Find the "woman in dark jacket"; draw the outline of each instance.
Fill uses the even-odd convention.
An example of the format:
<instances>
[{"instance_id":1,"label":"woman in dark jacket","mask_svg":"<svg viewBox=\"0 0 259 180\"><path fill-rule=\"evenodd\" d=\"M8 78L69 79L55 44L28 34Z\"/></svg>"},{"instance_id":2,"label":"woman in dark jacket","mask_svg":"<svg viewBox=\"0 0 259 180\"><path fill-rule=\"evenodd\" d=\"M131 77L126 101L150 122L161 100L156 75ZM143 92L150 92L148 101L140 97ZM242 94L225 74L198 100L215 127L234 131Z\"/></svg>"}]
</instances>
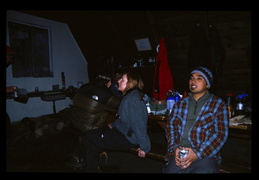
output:
<instances>
[{"instance_id":1,"label":"woman in dark jacket","mask_svg":"<svg viewBox=\"0 0 259 180\"><path fill-rule=\"evenodd\" d=\"M147 133L147 128L148 114L146 106L143 100L143 92L142 92L144 85L142 80L139 75L129 72L124 74L123 74L122 78L118 80L119 85L118 89L122 92L123 96L118 110L118 115L119 117L114 123L105 125L100 128L86 132L82 140L86 153L85 161L86 167L86 172L98 172L98 159L100 153L106 150L126 150L132 148L136 148L138 152L138 157L145 157L146 153L150 151L151 147L150 139Z\"/></svg>"}]
</instances>

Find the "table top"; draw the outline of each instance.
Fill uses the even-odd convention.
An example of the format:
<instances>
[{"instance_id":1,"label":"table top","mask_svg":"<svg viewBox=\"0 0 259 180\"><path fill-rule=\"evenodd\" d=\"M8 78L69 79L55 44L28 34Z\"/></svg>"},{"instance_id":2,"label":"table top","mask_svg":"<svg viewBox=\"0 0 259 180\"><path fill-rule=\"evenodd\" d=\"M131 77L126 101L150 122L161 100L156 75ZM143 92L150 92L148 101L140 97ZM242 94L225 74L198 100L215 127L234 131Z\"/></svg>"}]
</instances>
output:
<instances>
[{"instance_id":1,"label":"table top","mask_svg":"<svg viewBox=\"0 0 259 180\"><path fill-rule=\"evenodd\" d=\"M156 120L162 122L166 122L168 120L168 116L164 115L165 116L159 115L151 115L150 113L149 118L151 120ZM247 130L251 129L251 124L239 124L237 125L230 125L229 128L236 129Z\"/></svg>"},{"instance_id":2,"label":"table top","mask_svg":"<svg viewBox=\"0 0 259 180\"><path fill-rule=\"evenodd\" d=\"M18 95L18 97L14 97L12 93L6 93L6 99L13 99L14 101L26 104L27 103L29 98L39 97L43 98L41 97L59 96L67 96L67 95L66 91L62 90L53 91L51 90L49 91L44 91L28 92L27 94L23 95ZM62 97L61 99L63 99Z\"/></svg>"}]
</instances>

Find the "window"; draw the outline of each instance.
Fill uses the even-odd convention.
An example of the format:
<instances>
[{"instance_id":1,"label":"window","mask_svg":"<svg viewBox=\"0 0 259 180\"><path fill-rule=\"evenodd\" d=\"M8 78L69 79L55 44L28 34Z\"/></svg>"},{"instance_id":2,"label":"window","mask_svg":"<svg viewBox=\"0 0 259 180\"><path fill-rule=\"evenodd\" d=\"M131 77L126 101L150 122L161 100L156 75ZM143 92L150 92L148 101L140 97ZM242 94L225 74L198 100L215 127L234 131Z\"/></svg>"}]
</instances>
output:
<instances>
[{"instance_id":1,"label":"window","mask_svg":"<svg viewBox=\"0 0 259 180\"><path fill-rule=\"evenodd\" d=\"M12 68L13 77L53 77L53 70L52 72L50 57L51 57L50 52L49 30L48 28L11 21L8 21L8 27L10 43L10 47L14 50L14 54Z\"/></svg>"}]
</instances>

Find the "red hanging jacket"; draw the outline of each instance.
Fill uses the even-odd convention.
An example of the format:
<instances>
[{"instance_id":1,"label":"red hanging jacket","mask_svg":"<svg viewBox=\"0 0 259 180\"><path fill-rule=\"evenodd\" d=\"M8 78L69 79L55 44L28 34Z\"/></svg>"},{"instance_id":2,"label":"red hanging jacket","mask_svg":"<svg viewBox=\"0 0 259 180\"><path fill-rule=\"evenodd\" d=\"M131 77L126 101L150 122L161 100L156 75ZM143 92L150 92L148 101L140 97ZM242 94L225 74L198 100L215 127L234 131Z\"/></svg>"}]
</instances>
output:
<instances>
[{"instance_id":1,"label":"red hanging jacket","mask_svg":"<svg viewBox=\"0 0 259 180\"><path fill-rule=\"evenodd\" d=\"M167 50L164 37L163 36L160 40L160 44L158 48L156 65L155 70L154 76L153 93L153 97L156 99L162 100L167 98L166 95L167 92L174 89L174 83L170 68L168 64L168 59ZM158 84L157 82L158 80Z\"/></svg>"}]
</instances>

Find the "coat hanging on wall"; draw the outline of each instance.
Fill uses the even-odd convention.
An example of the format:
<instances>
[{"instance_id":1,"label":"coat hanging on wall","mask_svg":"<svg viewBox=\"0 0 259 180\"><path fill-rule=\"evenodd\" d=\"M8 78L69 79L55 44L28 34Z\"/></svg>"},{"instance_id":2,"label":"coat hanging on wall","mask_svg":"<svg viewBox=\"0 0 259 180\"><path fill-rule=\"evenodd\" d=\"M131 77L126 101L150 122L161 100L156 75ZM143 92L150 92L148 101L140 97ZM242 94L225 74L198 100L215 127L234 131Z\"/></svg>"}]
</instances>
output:
<instances>
[{"instance_id":1,"label":"coat hanging on wall","mask_svg":"<svg viewBox=\"0 0 259 180\"><path fill-rule=\"evenodd\" d=\"M201 24L197 24L191 36L190 46L188 50L188 66L189 72L194 68L200 66L204 66L210 69L213 73L213 84L211 90L215 92L217 89L217 80L220 76L222 72L226 51L221 42L219 34L215 26L209 25L208 29L202 25ZM206 29L207 31L209 33L206 33Z\"/></svg>"},{"instance_id":2,"label":"coat hanging on wall","mask_svg":"<svg viewBox=\"0 0 259 180\"><path fill-rule=\"evenodd\" d=\"M157 48L157 58L156 63L154 76L153 91L153 98L160 100L163 100L167 98L166 95L167 92L174 89L174 83L170 68L168 64L168 57L166 45L164 36L160 39L160 43L158 47Z\"/></svg>"},{"instance_id":3,"label":"coat hanging on wall","mask_svg":"<svg viewBox=\"0 0 259 180\"><path fill-rule=\"evenodd\" d=\"M192 33L191 38L190 45L188 51L188 72L189 72L193 69L199 66L203 66L208 68L211 70L212 65L211 60L210 52L209 47L209 42L207 37L205 28L201 24L197 24Z\"/></svg>"}]
</instances>

